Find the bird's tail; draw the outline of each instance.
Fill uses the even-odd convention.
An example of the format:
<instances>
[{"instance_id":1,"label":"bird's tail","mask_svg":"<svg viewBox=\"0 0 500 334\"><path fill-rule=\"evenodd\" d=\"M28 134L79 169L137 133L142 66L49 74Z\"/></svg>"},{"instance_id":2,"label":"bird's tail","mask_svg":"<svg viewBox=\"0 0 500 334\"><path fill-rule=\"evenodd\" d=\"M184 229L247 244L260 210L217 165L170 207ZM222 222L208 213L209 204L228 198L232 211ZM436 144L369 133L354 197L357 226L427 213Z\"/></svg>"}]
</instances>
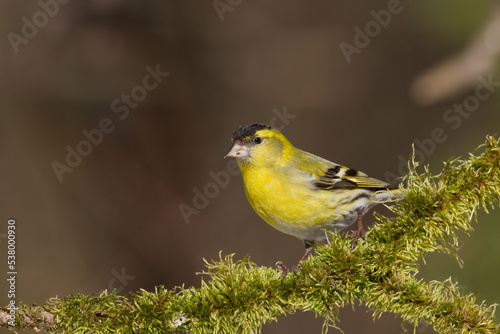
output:
<instances>
[{"instance_id":1,"label":"bird's tail","mask_svg":"<svg viewBox=\"0 0 500 334\"><path fill-rule=\"evenodd\" d=\"M394 188L396 189L392 189L380 190L374 193L373 200L373 202L378 203L390 202L396 200L402 199L405 195L404 194L399 188Z\"/></svg>"}]
</instances>

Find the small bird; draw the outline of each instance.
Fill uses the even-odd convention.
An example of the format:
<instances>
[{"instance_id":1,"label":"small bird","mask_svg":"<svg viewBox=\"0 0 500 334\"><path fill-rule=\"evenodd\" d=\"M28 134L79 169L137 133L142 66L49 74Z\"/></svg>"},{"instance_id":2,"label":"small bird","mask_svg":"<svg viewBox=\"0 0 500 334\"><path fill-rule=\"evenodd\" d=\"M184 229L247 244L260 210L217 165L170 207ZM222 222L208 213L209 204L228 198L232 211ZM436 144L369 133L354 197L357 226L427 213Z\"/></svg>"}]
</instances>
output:
<instances>
[{"instance_id":1,"label":"small bird","mask_svg":"<svg viewBox=\"0 0 500 334\"><path fill-rule=\"evenodd\" d=\"M280 231L303 240L307 251L292 271L296 271L301 267L299 262L306 259L313 250L315 241L323 242L326 238L325 230L340 231L357 222L357 229L352 235L353 239L352 244L353 249L360 237L364 238L362 216L374 205L401 197L401 192L387 183L370 177L362 172L340 165L294 147L281 132L267 125L261 124L253 124L239 127L232 135L232 146L226 157L235 157L243 177L245 193L249 202L257 214L270 225ZM276 265L283 270L285 276L291 270L280 261Z\"/></svg>"}]
</instances>

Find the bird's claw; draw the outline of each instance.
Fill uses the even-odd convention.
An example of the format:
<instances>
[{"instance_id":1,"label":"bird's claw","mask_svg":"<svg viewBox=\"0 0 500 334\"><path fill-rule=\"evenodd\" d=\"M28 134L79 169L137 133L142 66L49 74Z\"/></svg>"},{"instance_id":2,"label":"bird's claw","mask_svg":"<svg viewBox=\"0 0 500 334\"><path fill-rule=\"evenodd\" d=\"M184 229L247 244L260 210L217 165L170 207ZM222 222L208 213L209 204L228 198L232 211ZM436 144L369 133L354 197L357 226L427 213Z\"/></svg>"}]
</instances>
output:
<instances>
[{"instance_id":1,"label":"bird's claw","mask_svg":"<svg viewBox=\"0 0 500 334\"><path fill-rule=\"evenodd\" d=\"M352 231L350 237L354 239L353 240L351 244L351 248L354 249L356 246L357 242L360 237L365 240L365 232L363 227L361 225L361 227L354 231Z\"/></svg>"},{"instance_id":2,"label":"bird's claw","mask_svg":"<svg viewBox=\"0 0 500 334\"><path fill-rule=\"evenodd\" d=\"M284 264L283 261L278 261L277 263L276 261L275 267L282 271L281 280L282 283L287 274L291 272L295 274L297 274L300 268L300 263L292 267L289 267Z\"/></svg>"}]
</instances>

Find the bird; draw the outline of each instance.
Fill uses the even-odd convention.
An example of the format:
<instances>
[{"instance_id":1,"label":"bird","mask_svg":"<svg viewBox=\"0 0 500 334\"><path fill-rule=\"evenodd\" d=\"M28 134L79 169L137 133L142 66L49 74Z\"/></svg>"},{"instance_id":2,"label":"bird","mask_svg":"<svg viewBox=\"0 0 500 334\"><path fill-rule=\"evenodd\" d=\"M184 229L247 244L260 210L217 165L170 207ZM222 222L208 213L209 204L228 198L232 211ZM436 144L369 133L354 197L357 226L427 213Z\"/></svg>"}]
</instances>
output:
<instances>
[{"instance_id":1,"label":"bird","mask_svg":"<svg viewBox=\"0 0 500 334\"><path fill-rule=\"evenodd\" d=\"M305 252L297 265L291 268L284 265L281 260L275 265L283 270L284 275L290 271L298 272L301 262L309 256L313 250L316 242L324 242L327 237L326 231L338 232L356 223L356 230L351 234L352 240L351 247L355 248L358 238L364 238L365 233L361 217L371 208L377 204L401 198L403 193L397 187L385 182L371 177L360 171L343 166L297 148L278 130L268 125L256 123L238 127L231 137L232 146L226 156L235 158L241 171L246 197L256 213L266 222L274 228L286 234L294 236L302 240L305 246Z\"/></svg>"}]
</instances>

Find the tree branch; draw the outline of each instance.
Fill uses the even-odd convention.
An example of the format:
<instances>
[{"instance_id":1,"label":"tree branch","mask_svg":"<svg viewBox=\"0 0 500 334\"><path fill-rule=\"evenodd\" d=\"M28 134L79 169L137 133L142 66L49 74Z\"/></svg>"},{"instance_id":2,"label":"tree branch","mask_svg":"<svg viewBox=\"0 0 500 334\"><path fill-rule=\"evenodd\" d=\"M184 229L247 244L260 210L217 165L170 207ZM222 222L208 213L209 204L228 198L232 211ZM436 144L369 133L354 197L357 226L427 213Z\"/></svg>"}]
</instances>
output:
<instances>
[{"instance_id":1,"label":"tree branch","mask_svg":"<svg viewBox=\"0 0 500 334\"><path fill-rule=\"evenodd\" d=\"M458 94L477 85L477 81L478 77L495 71L497 64L497 59L500 52L500 4L495 2L492 5L490 16L477 34L472 38L467 46L458 53L424 71L416 77L411 86L410 91L412 97L414 101L422 105L430 105Z\"/></svg>"}]
</instances>

